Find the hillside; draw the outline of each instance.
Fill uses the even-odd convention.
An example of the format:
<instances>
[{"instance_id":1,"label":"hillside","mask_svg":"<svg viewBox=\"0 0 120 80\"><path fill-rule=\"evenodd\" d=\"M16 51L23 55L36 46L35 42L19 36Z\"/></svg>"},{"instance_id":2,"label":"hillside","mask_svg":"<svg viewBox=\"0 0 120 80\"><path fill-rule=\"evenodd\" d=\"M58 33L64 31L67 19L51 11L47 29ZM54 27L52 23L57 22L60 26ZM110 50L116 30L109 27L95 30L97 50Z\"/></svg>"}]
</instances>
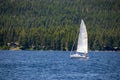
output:
<instances>
[{"instance_id":1,"label":"hillside","mask_svg":"<svg viewBox=\"0 0 120 80\"><path fill-rule=\"evenodd\" d=\"M120 48L120 19L120 0L0 0L0 49L8 49L12 46L7 44L10 43L18 43L20 44L16 46L18 46L22 49L30 49L57 50L71 50L72 45L77 35L81 19L84 19L85 22L87 27L89 38L89 49L92 50L103 50L108 49L106 50L111 50L115 47L116 48ZM13 44L12 47L14 46Z\"/></svg>"}]
</instances>

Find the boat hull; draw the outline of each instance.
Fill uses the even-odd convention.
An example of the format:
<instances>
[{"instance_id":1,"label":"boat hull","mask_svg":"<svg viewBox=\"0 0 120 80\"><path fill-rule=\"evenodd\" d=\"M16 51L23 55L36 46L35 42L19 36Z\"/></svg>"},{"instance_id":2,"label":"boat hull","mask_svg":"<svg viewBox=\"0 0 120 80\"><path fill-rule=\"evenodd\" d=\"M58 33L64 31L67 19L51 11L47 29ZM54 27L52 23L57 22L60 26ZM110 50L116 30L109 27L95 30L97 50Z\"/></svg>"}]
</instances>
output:
<instances>
[{"instance_id":1,"label":"boat hull","mask_svg":"<svg viewBox=\"0 0 120 80\"><path fill-rule=\"evenodd\" d=\"M77 54L74 54L70 55L70 58L79 58L88 59L89 57L83 55Z\"/></svg>"}]
</instances>

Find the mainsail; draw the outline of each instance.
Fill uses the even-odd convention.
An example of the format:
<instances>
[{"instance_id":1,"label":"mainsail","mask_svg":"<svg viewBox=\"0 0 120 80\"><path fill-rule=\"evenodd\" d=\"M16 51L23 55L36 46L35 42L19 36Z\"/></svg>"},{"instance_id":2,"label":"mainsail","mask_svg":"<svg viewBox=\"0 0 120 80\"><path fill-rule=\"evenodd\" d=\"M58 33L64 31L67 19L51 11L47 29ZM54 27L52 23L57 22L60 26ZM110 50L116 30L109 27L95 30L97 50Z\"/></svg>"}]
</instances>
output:
<instances>
[{"instance_id":1,"label":"mainsail","mask_svg":"<svg viewBox=\"0 0 120 80\"><path fill-rule=\"evenodd\" d=\"M84 53L88 53L88 38L87 33L86 26L83 20L81 20L80 29L80 30L78 38L77 51L78 52Z\"/></svg>"}]
</instances>

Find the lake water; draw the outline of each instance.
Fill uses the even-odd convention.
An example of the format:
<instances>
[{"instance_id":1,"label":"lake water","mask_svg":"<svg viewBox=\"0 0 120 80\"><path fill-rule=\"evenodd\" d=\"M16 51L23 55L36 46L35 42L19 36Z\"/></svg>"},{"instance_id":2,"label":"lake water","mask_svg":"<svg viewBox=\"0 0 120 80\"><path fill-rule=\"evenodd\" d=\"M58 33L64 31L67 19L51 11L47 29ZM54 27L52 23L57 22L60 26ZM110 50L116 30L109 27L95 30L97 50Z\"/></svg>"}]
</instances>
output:
<instances>
[{"instance_id":1,"label":"lake water","mask_svg":"<svg viewBox=\"0 0 120 80\"><path fill-rule=\"evenodd\" d=\"M71 52L63 51L13 51L1 50L0 53L0 80L120 80L120 52L95 52L93 51L89 52L88 57L89 55L89 59L85 60L86 59L70 59L69 54Z\"/></svg>"}]
</instances>

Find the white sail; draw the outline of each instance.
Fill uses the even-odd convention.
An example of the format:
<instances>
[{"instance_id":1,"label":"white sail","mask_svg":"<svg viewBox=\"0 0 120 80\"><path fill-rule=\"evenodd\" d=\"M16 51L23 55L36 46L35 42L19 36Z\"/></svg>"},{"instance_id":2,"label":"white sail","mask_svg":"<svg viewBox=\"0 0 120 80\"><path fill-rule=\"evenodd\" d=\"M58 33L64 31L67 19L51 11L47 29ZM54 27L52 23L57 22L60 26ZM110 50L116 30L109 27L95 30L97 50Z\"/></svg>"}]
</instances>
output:
<instances>
[{"instance_id":1,"label":"white sail","mask_svg":"<svg viewBox=\"0 0 120 80\"><path fill-rule=\"evenodd\" d=\"M77 52L86 53L88 53L88 38L87 33L86 26L83 20L81 20L80 29L78 40L77 48Z\"/></svg>"}]
</instances>

